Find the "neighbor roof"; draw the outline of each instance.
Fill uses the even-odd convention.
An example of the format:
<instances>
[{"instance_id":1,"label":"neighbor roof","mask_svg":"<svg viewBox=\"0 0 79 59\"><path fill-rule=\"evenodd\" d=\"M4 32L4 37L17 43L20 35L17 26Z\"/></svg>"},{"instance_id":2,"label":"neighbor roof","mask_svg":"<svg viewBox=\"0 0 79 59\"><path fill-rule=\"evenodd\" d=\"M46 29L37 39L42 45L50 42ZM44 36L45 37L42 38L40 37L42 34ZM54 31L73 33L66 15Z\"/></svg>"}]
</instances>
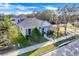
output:
<instances>
[{"instance_id":1,"label":"neighbor roof","mask_svg":"<svg viewBox=\"0 0 79 59\"><path fill-rule=\"evenodd\" d=\"M40 27L44 21L40 20L36 18L26 18L25 20L18 24L19 27L30 28Z\"/></svg>"}]
</instances>

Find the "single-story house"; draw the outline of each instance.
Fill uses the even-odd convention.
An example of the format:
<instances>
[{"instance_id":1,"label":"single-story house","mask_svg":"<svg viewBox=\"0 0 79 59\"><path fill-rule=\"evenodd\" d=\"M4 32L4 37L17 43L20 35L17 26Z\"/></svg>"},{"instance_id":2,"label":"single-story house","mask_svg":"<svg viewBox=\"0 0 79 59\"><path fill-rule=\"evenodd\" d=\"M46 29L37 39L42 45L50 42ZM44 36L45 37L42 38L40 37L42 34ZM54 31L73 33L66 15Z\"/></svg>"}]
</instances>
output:
<instances>
[{"instance_id":1,"label":"single-story house","mask_svg":"<svg viewBox=\"0 0 79 59\"><path fill-rule=\"evenodd\" d=\"M44 32L46 33L42 35L44 36L47 35L49 29L51 25L49 22L37 19L38 18L28 18L24 19L24 20L20 22L16 21L14 22L18 22L17 25L20 29L20 30L24 36L26 36L30 35L30 34L32 30L32 29L37 28L38 28L41 33ZM18 20L18 19L17 18L17 20Z\"/></svg>"}]
</instances>

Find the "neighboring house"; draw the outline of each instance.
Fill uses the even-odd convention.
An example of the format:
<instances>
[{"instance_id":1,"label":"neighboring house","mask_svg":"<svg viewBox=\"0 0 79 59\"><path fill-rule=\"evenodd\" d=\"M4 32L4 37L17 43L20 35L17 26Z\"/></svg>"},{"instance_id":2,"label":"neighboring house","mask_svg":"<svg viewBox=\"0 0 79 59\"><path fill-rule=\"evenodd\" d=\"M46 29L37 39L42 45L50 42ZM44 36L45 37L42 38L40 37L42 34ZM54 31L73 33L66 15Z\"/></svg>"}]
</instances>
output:
<instances>
[{"instance_id":1,"label":"neighboring house","mask_svg":"<svg viewBox=\"0 0 79 59\"><path fill-rule=\"evenodd\" d=\"M17 25L20 29L23 35L26 36L30 35L30 34L32 30L32 29L37 28L38 28L41 33L43 32L46 33L42 35L44 36L48 34L47 33L51 25L49 22L40 20L36 18L26 18L26 19L17 24ZM15 21L16 24L18 21ZM18 20L20 19L15 19Z\"/></svg>"},{"instance_id":2,"label":"neighboring house","mask_svg":"<svg viewBox=\"0 0 79 59\"><path fill-rule=\"evenodd\" d=\"M0 20L4 20L4 17L2 16L0 16Z\"/></svg>"},{"instance_id":3,"label":"neighboring house","mask_svg":"<svg viewBox=\"0 0 79 59\"><path fill-rule=\"evenodd\" d=\"M21 17L14 17L10 19L12 20L11 21L15 24L17 25L18 24L27 18Z\"/></svg>"}]
</instances>

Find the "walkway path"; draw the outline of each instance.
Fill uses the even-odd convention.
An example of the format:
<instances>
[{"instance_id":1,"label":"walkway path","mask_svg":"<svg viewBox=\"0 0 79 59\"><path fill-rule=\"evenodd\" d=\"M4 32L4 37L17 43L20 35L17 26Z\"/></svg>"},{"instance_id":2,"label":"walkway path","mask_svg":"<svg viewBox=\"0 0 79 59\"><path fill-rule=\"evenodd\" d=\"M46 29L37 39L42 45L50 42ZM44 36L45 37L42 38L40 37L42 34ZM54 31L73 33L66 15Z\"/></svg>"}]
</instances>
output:
<instances>
[{"instance_id":1,"label":"walkway path","mask_svg":"<svg viewBox=\"0 0 79 59\"><path fill-rule=\"evenodd\" d=\"M54 40L56 41L52 40L51 40L47 42L45 42L31 46L24 48L14 51L9 52L2 55L10 56L14 56L19 55L23 53L29 52L34 50L48 45L62 40L73 36L76 34L72 33L67 36L61 37Z\"/></svg>"}]
</instances>

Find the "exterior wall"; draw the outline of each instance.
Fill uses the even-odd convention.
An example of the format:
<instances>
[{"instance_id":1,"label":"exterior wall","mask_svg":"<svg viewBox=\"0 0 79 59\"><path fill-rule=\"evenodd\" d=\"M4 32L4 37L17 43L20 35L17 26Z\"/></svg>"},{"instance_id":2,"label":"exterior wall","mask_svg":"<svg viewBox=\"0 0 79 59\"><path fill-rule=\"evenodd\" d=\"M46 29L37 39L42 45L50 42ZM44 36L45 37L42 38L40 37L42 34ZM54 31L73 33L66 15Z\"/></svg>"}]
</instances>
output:
<instances>
[{"instance_id":1,"label":"exterior wall","mask_svg":"<svg viewBox=\"0 0 79 59\"><path fill-rule=\"evenodd\" d=\"M44 30L45 34L43 35L44 37L47 36L47 31L48 33L49 27L47 26L43 27L40 27L38 28L41 33L42 33L42 28L44 28ZM24 36L29 35L28 29L24 28L21 28L20 26L20 30ZM32 29L31 30L32 32Z\"/></svg>"},{"instance_id":2,"label":"exterior wall","mask_svg":"<svg viewBox=\"0 0 79 59\"><path fill-rule=\"evenodd\" d=\"M26 29L25 28L21 28L20 26L20 30L25 37L26 35Z\"/></svg>"},{"instance_id":3,"label":"exterior wall","mask_svg":"<svg viewBox=\"0 0 79 59\"><path fill-rule=\"evenodd\" d=\"M20 26L20 30L25 37L29 35L29 31L28 30L30 29L22 28ZM32 32L32 29L31 30Z\"/></svg>"},{"instance_id":4,"label":"exterior wall","mask_svg":"<svg viewBox=\"0 0 79 59\"><path fill-rule=\"evenodd\" d=\"M45 32L44 36L47 36L48 31L51 26L52 25L48 22L47 21L43 22L43 24L41 26L41 31L43 27L44 28L44 32Z\"/></svg>"},{"instance_id":5,"label":"exterior wall","mask_svg":"<svg viewBox=\"0 0 79 59\"><path fill-rule=\"evenodd\" d=\"M47 36L47 33L51 25L49 24L48 26L45 22L45 24L43 24L39 27L37 27L42 34L43 29L42 31L43 27L44 28L44 33L46 34L43 35L44 37ZM27 30L27 28L21 28L20 26L20 30L24 36L29 35L29 33L28 31L29 27ZM31 29L31 32L33 28L30 28ZM44 25L45 26L43 26L43 25Z\"/></svg>"},{"instance_id":6,"label":"exterior wall","mask_svg":"<svg viewBox=\"0 0 79 59\"><path fill-rule=\"evenodd\" d=\"M42 26L44 27L40 27L39 29L42 34L42 28L44 28L44 34L45 32L44 37L47 36L47 33L50 27L51 26Z\"/></svg>"}]
</instances>

